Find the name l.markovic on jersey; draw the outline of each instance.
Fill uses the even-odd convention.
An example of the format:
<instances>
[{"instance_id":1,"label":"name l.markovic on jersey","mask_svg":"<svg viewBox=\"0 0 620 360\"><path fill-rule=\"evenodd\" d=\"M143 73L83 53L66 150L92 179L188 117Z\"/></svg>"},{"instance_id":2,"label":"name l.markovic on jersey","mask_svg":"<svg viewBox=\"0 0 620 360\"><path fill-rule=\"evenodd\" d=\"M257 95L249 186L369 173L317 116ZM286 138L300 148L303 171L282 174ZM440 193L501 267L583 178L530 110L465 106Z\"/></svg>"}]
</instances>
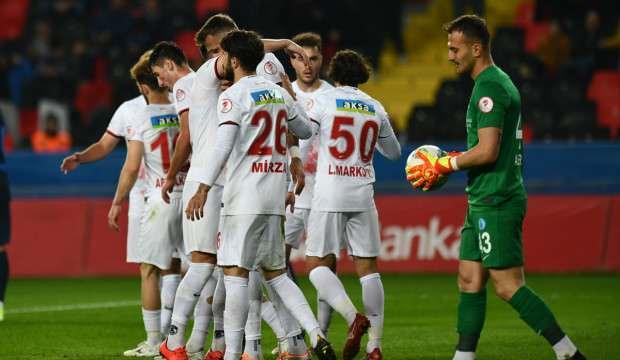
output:
<instances>
[{"instance_id":1,"label":"name l.markovic on jersey","mask_svg":"<svg viewBox=\"0 0 620 360\"><path fill-rule=\"evenodd\" d=\"M373 169L362 166L354 166L338 165L328 164L328 175L342 176L357 177L370 177L373 175L372 170Z\"/></svg>"},{"instance_id":2,"label":"name l.markovic on jersey","mask_svg":"<svg viewBox=\"0 0 620 360\"><path fill-rule=\"evenodd\" d=\"M176 177L175 186L183 186L185 182L186 174L182 173L178 173ZM157 188L161 188L165 183L166 179L162 177L163 178L157 178L155 182L155 187Z\"/></svg>"}]
</instances>

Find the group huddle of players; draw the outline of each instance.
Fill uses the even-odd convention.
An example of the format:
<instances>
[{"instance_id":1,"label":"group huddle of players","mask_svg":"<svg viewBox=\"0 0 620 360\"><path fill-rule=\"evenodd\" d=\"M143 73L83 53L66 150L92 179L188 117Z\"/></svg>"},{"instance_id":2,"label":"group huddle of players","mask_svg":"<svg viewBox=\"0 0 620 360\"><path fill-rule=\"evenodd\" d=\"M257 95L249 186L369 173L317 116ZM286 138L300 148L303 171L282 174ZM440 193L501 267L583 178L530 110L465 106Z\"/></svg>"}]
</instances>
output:
<instances>
[{"instance_id":1,"label":"group huddle of players","mask_svg":"<svg viewBox=\"0 0 620 360\"><path fill-rule=\"evenodd\" d=\"M375 148L392 160L400 158L401 149L382 105L356 87L369 79L369 67L361 55L351 50L338 51L329 64L328 75L335 87L320 78L322 63L320 35L302 32L291 40L260 39L255 32L240 30L231 18L222 14L211 16L194 36L205 61L194 73L181 49L172 42L160 42L143 54L130 71L142 95L120 105L100 141L66 158L60 168L66 172L106 156L123 137L127 143L127 155L108 217L109 225L117 230L122 204L129 197L129 222L127 240L127 262L140 263L143 318L147 339L123 354L127 356L156 356L166 359L261 359L261 318L267 322L278 337L278 359L335 359L336 354L326 337L333 309L344 317L349 327L341 358L352 359L360 352L362 336L367 333L366 359L382 359L381 346L384 311L384 293L376 262L380 247L378 216L373 197L374 170L372 160ZM297 248L305 237L308 274L319 296L316 318L287 265L291 248ZM336 261L344 247L353 258L362 288L364 311L356 309L336 274ZM279 60L270 52L282 49L289 55L297 78L290 83ZM212 322L214 328L212 345L205 347L205 340ZM193 316L193 329L186 343L186 325ZM180 277L181 257L188 261L187 271ZM305 334L312 348L307 349Z\"/></svg>"}]
</instances>

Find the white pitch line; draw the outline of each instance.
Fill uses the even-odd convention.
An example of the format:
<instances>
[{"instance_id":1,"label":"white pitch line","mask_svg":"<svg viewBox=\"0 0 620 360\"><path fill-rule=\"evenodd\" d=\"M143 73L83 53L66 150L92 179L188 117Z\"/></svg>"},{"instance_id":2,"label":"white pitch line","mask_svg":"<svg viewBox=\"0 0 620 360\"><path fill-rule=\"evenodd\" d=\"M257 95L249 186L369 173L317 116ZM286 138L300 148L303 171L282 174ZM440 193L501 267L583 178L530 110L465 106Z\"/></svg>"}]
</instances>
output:
<instances>
[{"instance_id":1,"label":"white pitch line","mask_svg":"<svg viewBox=\"0 0 620 360\"><path fill-rule=\"evenodd\" d=\"M50 312L69 311L78 310L99 309L114 308L134 306L140 304L140 300L126 300L124 301L116 301L92 303L72 304L49 306L40 306L11 309L5 309L5 314L24 314L35 313Z\"/></svg>"}]
</instances>

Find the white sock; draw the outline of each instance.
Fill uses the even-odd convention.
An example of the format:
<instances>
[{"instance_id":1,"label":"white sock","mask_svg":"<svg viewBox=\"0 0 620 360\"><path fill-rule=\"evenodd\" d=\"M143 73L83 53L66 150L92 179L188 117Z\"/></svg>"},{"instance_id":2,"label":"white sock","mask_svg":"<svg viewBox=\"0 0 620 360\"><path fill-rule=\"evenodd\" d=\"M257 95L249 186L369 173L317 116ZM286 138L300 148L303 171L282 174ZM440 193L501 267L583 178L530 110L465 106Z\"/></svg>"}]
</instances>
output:
<instances>
[{"instance_id":1,"label":"white sock","mask_svg":"<svg viewBox=\"0 0 620 360\"><path fill-rule=\"evenodd\" d=\"M300 334L287 338L287 350L289 354L294 355L303 355L307 353L307 348L303 334Z\"/></svg>"},{"instance_id":2,"label":"white sock","mask_svg":"<svg viewBox=\"0 0 620 360\"><path fill-rule=\"evenodd\" d=\"M313 314L307 301L299 288L286 274L281 274L267 282L279 296L286 308L297 320L301 326L308 334L312 343L312 346L315 347L318 340L318 336L325 337L325 336L320 329L319 325Z\"/></svg>"},{"instance_id":3,"label":"white sock","mask_svg":"<svg viewBox=\"0 0 620 360\"><path fill-rule=\"evenodd\" d=\"M457 350L454 355L453 360L475 360L475 352L465 352Z\"/></svg>"},{"instance_id":4,"label":"white sock","mask_svg":"<svg viewBox=\"0 0 620 360\"><path fill-rule=\"evenodd\" d=\"M328 336L328 331L332 316L333 312L333 308L330 306L328 302L323 299L317 294L317 319L322 331Z\"/></svg>"},{"instance_id":5,"label":"white sock","mask_svg":"<svg viewBox=\"0 0 620 360\"><path fill-rule=\"evenodd\" d=\"M566 359L573 356L576 353L577 349L573 342L566 335L559 341L553 345L553 349L556 353L557 359Z\"/></svg>"},{"instance_id":6,"label":"white sock","mask_svg":"<svg viewBox=\"0 0 620 360\"><path fill-rule=\"evenodd\" d=\"M344 317L349 327L356 318L357 310L346 293L343 285L336 275L326 266L320 266L313 269L309 274L310 280L316 289L320 297L329 303L329 305Z\"/></svg>"},{"instance_id":7,"label":"white sock","mask_svg":"<svg viewBox=\"0 0 620 360\"><path fill-rule=\"evenodd\" d=\"M365 313L370 322L370 327L368 331L368 341L366 350L369 354L376 348L381 349L381 341L383 332L384 314L384 291L380 275L379 273L372 273L360 278L360 282L362 287L362 296L364 305Z\"/></svg>"},{"instance_id":8,"label":"white sock","mask_svg":"<svg viewBox=\"0 0 620 360\"><path fill-rule=\"evenodd\" d=\"M295 317L294 318L284 304L281 298L278 294L268 282L264 280L264 284L270 299L283 330L285 341L290 337L298 335L302 333L301 327L297 321Z\"/></svg>"},{"instance_id":9,"label":"white sock","mask_svg":"<svg viewBox=\"0 0 620 360\"><path fill-rule=\"evenodd\" d=\"M212 307L214 330L211 347L212 350L217 350L223 352L225 351L224 324L224 312L226 293L224 282L224 276L220 268L218 268L215 274L217 278L217 282L213 297Z\"/></svg>"},{"instance_id":10,"label":"white sock","mask_svg":"<svg viewBox=\"0 0 620 360\"><path fill-rule=\"evenodd\" d=\"M249 274L248 284L249 304L249 308L248 317L245 326L245 335L246 343L250 340L257 340L261 338L261 308L262 298L261 283L262 275L257 271L250 271Z\"/></svg>"},{"instance_id":11,"label":"white sock","mask_svg":"<svg viewBox=\"0 0 620 360\"><path fill-rule=\"evenodd\" d=\"M263 360L263 358L261 346L261 339L254 339L250 340L246 339L243 353L248 355L249 359L250 360Z\"/></svg>"},{"instance_id":12,"label":"white sock","mask_svg":"<svg viewBox=\"0 0 620 360\"><path fill-rule=\"evenodd\" d=\"M276 311L272 302L266 299L261 306L261 317L269 326L274 332L279 342L280 342L286 339L286 334L278 317Z\"/></svg>"},{"instance_id":13,"label":"white sock","mask_svg":"<svg viewBox=\"0 0 620 360\"><path fill-rule=\"evenodd\" d=\"M194 321L191 336L187 342L186 349L188 353L195 353L204 350L204 346L212 318L212 307L211 303L217 280L212 276L211 276L204 287L194 310Z\"/></svg>"},{"instance_id":14,"label":"white sock","mask_svg":"<svg viewBox=\"0 0 620 360\"><path fill-rule=\"evenodd\" d=\"M207 281L214 269L214 265L209 263L190 263L189 268L179 285L175 298L172 319L167 344L170 351L184 346L184 342L185 328L189 318L193 311Z\"/></svg>"},{"instance_id":15,"label":"white sock","mask_svg":"<svg viewBox=\"0 0 620 360\"><path fill-rule=\"evenodd\" d=\"M160 324L161 310L147 310L142 307L142 315L145 329L147 336L147 340L148 344L154 346L160 344L162 338L160 331Z\"/></svg>"},{"instance_id":16,"label":"white sock","mask_svg":"<svg viewBox=\"0 0 620 360\"><path fill-rule=\"evenodd\" d=\"M163 334L168 334L172 315L175 295L178 287L181 280L181 274L170 274L162 276L160 297L161 299L161 321L160 332Z\"/></svg>"},{"instance_id":17,"label":"white sock","mask_svg":"<svg viewBox=\"0 0 620 360\"><path fill-rule=\"evenodd\" d=\"M240 277L224 275L224 282L226 289L226 297L224 315L224 327L226 347L224 360L239 360L242 354L242 345L244 333L244 327L247 320L249 307L248 288L248 279Z\"/></svg>"}]
</instances>

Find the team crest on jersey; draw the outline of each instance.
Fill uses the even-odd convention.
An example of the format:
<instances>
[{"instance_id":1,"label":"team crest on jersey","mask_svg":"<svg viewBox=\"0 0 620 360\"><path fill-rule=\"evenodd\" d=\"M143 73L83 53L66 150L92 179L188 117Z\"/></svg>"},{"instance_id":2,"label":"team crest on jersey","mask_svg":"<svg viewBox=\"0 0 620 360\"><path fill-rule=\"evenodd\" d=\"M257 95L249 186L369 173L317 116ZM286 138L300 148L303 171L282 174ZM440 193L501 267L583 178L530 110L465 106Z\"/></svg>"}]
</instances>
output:
<instances>
[{"instance_id":1,"label":"team crest on jersey","mask_svg":"<svg viewBox=\"0 0 620 360\"><path fill-rule=\"evenodd\" d=\"M311 110L314 104L314 103L313 99L308 99L305 104L305 107L307 111Z\"/></svg>"},{"instance_id":2,"label":"team crest on jersey","mask_svg":"<svg viewBox=\"0 0 620 360\"><path fill-rule=\"evenodd\" d=\"M232 102L231 100L226 98L227 99L222 99L220 106L220 110L222 113L226 113L230 111L232 108Z\"/></svg>"},{"instance_id":3,"label":"team crest on jersey","mask_svg":"<svg viewBox=\"0 0 620 360\"><path fill-rule=\"evenodd\" d=\"M177 89L175 96L176 96L176 100L179 101L179 102L184 100L186 95L185 91L181 89Z\"/></svg>"},{"instance_id":4,"label":"team crest on jersey","mask_svg":"<svg viewBox=\"0 0 620 360\"><path fill-rule=\"evenodd\" d=\"M274 63L270 61L267 61L264 65L264 70L267 74L272 75L274 75L276 72L276 67Z\"/></svg>"},{"instance_id":5,"label":"team crest on jersey","mask_svg":"<svg viewBox=\"0 0 620 360\"><path fill-rule=\"evenodd\" d=\"M283 104L284 100L279 92L272 90L259 90L261 91L251 92L251 96L253 100L256 105L275 104Z\"/></svg>"},{"instance_id":6,"label":"team crest on jersey","mask_svg":"<svg viewBox=\"0 0 620 360\"><path fill-rule=\"evenodd\" d=\"M169 128L179 128L179 123L178 116L175 114L163 114L165 115L152 116L150 119L151 124L154 129Z\"/></svg>"},{"instance_id":7,"label":"team crest on jersey","mask_svg":"<svg viewBox=\"0 0 620 360\"><path fill-rule=\"evenodd\" d=\"M484 96L486 97L483 97L479 100L478 105L479 109L484 113L488 113L489 112L493 109L493 104L494 106L493 100L489 97Z\"/></svg>"},{"instance_id":8,"label":"team crest on jersey","mask_svg":"<svg viewBox=\"0 0 620 360\"><path fill-rule=\"evenodd\" d=\"M375 110L373 105L360 100L336 99L336 106L338 111L353 112L370 115L375 115Z\"/></svg>"}]
</instances>

